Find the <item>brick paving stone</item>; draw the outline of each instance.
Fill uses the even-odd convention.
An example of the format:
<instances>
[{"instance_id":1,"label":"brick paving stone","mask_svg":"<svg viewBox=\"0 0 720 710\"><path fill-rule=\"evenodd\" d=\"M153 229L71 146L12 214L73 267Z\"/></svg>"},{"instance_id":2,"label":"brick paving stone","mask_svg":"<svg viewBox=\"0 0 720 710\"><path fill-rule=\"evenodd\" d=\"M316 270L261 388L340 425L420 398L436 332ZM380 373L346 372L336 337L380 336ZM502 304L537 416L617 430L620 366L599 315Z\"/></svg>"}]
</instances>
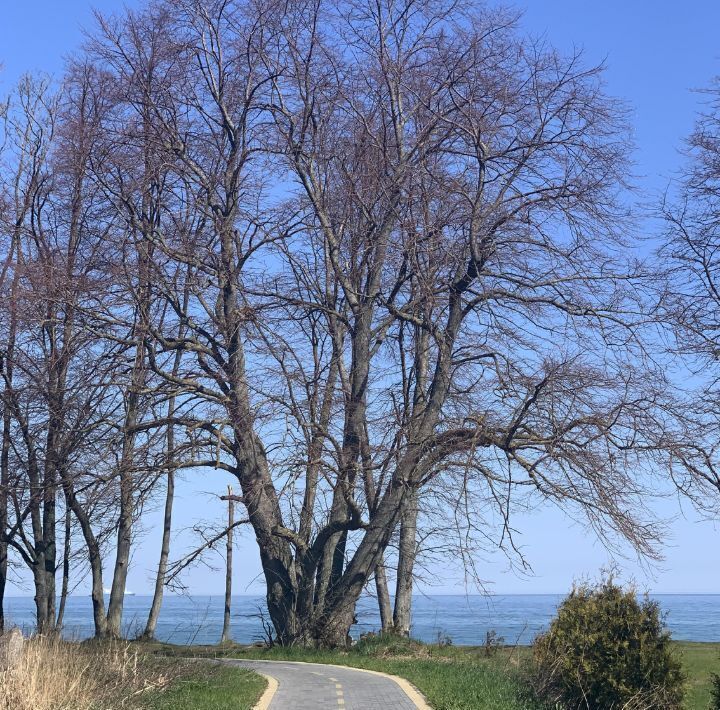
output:
<instances>
[{"instance_id":1,"label":"brick paving stone","mask_svg":"<svg viewBox=\"0 0 720 710\"><path fill-rule=\"evenodd\" d=\"M279 685L270 705L270 710L376 710L416 710L416 705L405 693L400 686L391 679L350 668L342 668L320 664L308 664L278 661L244 661L235 660L226 662L257 670L276 679Z\"/></svg>"}]
</instances>

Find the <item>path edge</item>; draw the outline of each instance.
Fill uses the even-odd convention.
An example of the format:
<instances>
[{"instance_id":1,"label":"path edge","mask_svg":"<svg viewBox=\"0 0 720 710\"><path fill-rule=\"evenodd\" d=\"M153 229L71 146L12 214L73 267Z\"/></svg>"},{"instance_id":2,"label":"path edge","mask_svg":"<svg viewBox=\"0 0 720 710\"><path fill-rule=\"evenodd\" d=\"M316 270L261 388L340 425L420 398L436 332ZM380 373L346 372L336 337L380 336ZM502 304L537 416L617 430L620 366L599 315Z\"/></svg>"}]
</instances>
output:
<instances>
[{"instance_id":1,"label":"path edge","mask_svg":"<svg viewBox=\"0 0 720 710\"><path fill-rule=\"evenodd\" d=\"M242 660L251 663L255 660L267 663L278 663L317 666L325 666L344 670L348 669L383 677L391 680L397 684L416 706L417 710L433 710L422 693L413 685L407 680L401 677L386 673L357 667L349 665L342 665L326 663L318 663L302 661L292 661L261 659L233 659L229 658L225 660ZM266 706L262 707L259 703L253 710L266 710Z\"/></svg>"},{"instance_id":2,"label":"path edge","mask_svg":"<svg viewBox=\"0 0 720 710\"><path fill-rule=\"evenodd\" d=\"M273 698L278 689L279 685L278 680L271 676L261 672L255 671L257 674L266 679L267 683L267 687L256 704L253 706L253 710L268 710L268 709Z\"/></svg>"},{"instance_id":3,"label":"path edge","mask_svg":"<svg viewBox=\"0 0 720 710\"><path fill-rule=\"evenodd\" d=\"M404 678L383 672L351 666L342 666L334 664L324 664L339 668L351 668L358 671L367 673L387 678L395 682L411 700L415 703L417 710L433 710L425 697L414 685Z\"/></svg>"}]
</instances>

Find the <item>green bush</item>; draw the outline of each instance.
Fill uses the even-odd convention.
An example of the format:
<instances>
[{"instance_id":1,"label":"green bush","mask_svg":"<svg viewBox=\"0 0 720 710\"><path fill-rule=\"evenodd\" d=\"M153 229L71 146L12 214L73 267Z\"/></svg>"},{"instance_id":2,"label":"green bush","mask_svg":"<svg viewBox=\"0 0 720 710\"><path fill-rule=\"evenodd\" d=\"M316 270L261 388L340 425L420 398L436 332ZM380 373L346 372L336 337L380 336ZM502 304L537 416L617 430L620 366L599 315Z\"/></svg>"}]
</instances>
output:
<instances>
[{"instance_id":1,"label":"green bush","mask_svg":"<svg viewBox=\"0 0 720 710\"><path fill-rule=\"evenodd\" d=\"M364 656L375 657L382 657L404 655L411 655L421 649L423 644L407 637L389 633L370 633L363 636L359 642L352 649L353 653Z\"/></svg>"},{"instance_id":2,"label":"green bush","mask_svg":"<svg viewBox=\"0 0 720 710\"><path fill-rule=\"evenodd\" d=\"M714 673L711 678L712 685L711 690L711 699L710 710L720 710L720 675Z\"/></svg>"},{"instance_id":3,"label":"green bush","mask_svg":"<svg viewBox=\"0 0 720 710\"><path fill-rule=\"evenodd\" d=\"M583 585L574 589L561 605L547 632L538 636L533 645L533 684L539 696L568 710L643 710L648 709L669 710L681 707L684 681L680 663L672 654L669 633L665 630L658 604L646 598L640 603L634 589L624 590L610 579L595 585Z\"/></svg>"}]
</instances>

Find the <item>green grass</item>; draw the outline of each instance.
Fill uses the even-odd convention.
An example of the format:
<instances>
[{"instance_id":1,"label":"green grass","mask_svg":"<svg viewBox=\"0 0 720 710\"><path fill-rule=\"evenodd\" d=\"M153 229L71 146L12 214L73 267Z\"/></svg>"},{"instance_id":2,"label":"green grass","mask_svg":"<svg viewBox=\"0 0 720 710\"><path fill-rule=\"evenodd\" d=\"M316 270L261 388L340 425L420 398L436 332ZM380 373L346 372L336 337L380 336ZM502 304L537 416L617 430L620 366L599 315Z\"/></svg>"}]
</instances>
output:
<instances>
[{"instance_id":1,"label":"green grass","mask_svg":"<svg viewBox=\"0 0 720 710\"><path fill-rule=\"evenodd\" d=\"M529 647L503 648L488 658L483 647L463 647L428 645L391 637L374 637L347 651L329 651L294 648L260 648L234 645L193 647L155 646L154 652L164 654L279 660L289 660L344 665L389 673L407 679L421 691L435 710L541 710L543 705L531 699L521 676L529 656ZM685 710L709 710L711 673L720 671L720 643L676 643L688 678ZM166 705L153 707L186 707ZM199 708L224 706L199 706Z\"/></svg>"},{"instance_id":2,"label":"green grass","mask_svg":"<svg viewBox=\"0 0 720 710\"><path fill-rule=\"evenodd\" d=\"M347 652L292 648L275 648L269 649L240 646L179 648L174 646L171 652L198 656L225 656L250 659L288 660L344 665L389 673L407 679L421 691L435 710L537 710L542 706L527 699L525 688L519 677L520 658L527 653L527 649L518 649L513 652L503 651L490 658L486 658L482 649L430 646L406 640L386 637L362 643ZM157 653L166 653L170 650L166 645L156 648Z\"/></svg>"},{"instance_id":3,"label":"green grass","mask_svg":"<svg viewBox=\"0 0 720 710\"><path fill-rule=\"evenodd\" d=\"M714 643L701 643L677 642L677 646L682 658L684 668L688 678L686 701L686 709L691 710L707 710L710 702L711 674L720 672L720 644Z\"/></svg>"},{"instance_id":4,"label":"green grass","mask_svg":"<svg viewBox=\"0 0 720 710\"><path fill-rule=\"evenodd\" d=\"M250 710L255 704L266 687L266 680L253 672L235 667L215 665L207 663L193 663L166 688L143 695L136 708L144 710Z\"/></svg>"},{"instance_id":5,"label":"green grass","mask_svg":"<svg viewBox=\"0 0 720 710\"><path fill-rule=\"evenodd\" d=\"M268 652L236 654L245 657L260 657L270 659L297 660L350 666L389 673L407 679L421 691L435 710L522 710L540 707L523 700L524 690L513 669L497 663L443 656L422 658L375 657L353 653L345 654L315 651L311 652L289 649L274 649Z\"/></svg>"}]
</instances>

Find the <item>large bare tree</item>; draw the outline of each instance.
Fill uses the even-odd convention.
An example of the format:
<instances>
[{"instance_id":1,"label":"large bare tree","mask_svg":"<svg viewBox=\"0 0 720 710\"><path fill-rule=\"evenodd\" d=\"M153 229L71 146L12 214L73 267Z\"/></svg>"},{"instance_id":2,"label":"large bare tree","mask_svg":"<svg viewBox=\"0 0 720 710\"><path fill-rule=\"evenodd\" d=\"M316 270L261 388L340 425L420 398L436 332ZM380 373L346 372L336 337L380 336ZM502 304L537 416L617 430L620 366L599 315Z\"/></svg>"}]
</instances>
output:
<instances>
[{"instance_id":1,"label":"large bare tree","mask_svg":"<svg viewBox=\"0 0 720 710\"><path fill-rule=\"evenodd\" d=\"M152 229L141 230L150 258L152 296L168 304L162 320L146 318L147 367L183 393L167 423L193 431L195 449L179 466L212 466L235 475L255 534L267 583L268 607L280 642L344 644L358 597L372 576L382 571L382 556L400 524L401 570L396 622L405 629L415 543L413 520L418 491L433 481L457 487L457 501L470 492L492 497L503 512L526 491L576 510L606 539L619 532L644 552L652 552L655 531L642 523L642 475L663 423L655 414L662 381L643 358L639 285L651 275L629 259L623 239L628 223L620 194L626 185L628 142L623 107L603 94L601 71L519 35L513 15L468 5L440 3L245 4L185 1L105 21L90 50L92 60L117 83L132 86L123 120L142 126L169 191ZM176 370L167 367L178 350L184 353Z\"/></svg>"},{"instance_id":2,"label":"large bare tree","mask_svg":"<svg viewBox=\"0 0 720 710\"><path fill-rule=\"evenodd\" d=\"M153 605L144 633L154 636L164 586L180 567L168 565L176 471L213 469L235 478L265 573L268 609L279 642L337 646L346 643L358 599L374 577L384 626L408 634L417 551L431 546L417 524L430 522L437 544L446 545L445 522L464 534L462 555L488 539L513 551L511 516L517 505L557 504L589 525L609 544L622 537L646 555L656 552L657 530L642 507L651 471L667 471L669 437L663 377L646 353L647 293L655 275L632 257L625 197L630 145L624 107L603 93L602 70L519 33L515 14L466 2L312 1L160 0L140 10L102 18L71 67L57 105L27 104L23 116L30 137L15 129L15 155L30 155L3 179L1 291L10 296L0 334L3 359L2 540L37 572L38 620L53 617L58 495L77 522L90 565L96 634L119 636L131 545L143 507L165 481L164 518ZM109 608L103 596L103 558L112 538L115 552ZM395 609L391 609L386 568L396 567Z\"/></svg>"}]
</instances>

